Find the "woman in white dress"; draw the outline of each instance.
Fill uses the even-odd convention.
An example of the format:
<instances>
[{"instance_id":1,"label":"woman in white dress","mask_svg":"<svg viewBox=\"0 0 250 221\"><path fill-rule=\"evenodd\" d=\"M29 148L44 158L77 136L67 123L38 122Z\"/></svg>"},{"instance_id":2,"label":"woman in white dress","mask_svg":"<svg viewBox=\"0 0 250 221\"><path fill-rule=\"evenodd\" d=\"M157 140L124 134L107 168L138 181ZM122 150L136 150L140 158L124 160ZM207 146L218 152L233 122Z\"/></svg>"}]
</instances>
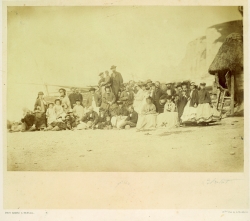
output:
<instances>
[{"instance_id":1,"label":"woman in white dress","mask_svg":"<svg viewBox=\"0 0 250 221\"><path fill-rule=\"evenodd\" d=\"M144 97L144 93L141 87L142 86L136 85L137 92L134 97L134 99L133 106L135 111L139 114L141 113L142 102L143 102Z\"/></svg>"},{"instance_id":2,"label":"woman in white dress","mask_svg":"<svg viewBox=\"0 0 250 221\"><path fill-rule=\"evenodd\" d=\"M142 88L143 93L141 94L143 94L143 98L140 109L138 110L140 110L138 114L139 114L143 111L142 110L144 107L148 102L147 103L147 98L151 97L150 96L150 91L147 87L145 83L144 85L143 83Z\"/></svg>"},{"instance_id":3,"label":"woman in white dress","mask_svg":"<svg viewBox=\"0 0 250 221\"><path fill-rule=\"evenodd\" d=\"M151 102L153 102L151 97L146 98L146 100L147 103L143 106L141 114L139 116L138 121L136 126L137 130L137 131L141 131L147 129L155 129L156 127L156 116L157 118L156 108L154 104Z\"/></svg>"},{"instance_id":4,"label":"woman in white dress","mask_svg":"<svg viewBox=\"0 0 250 221\"><path fill-rule=\"evenodd\" d=\"M170 128L177 127L179 123L178 122L178 112L175 111L175 105L173 101L172 100L172 96L170 95L167 96L167 101L165 105L164 106L164 112L158 115L157 118L157 127L165 127Z\"/></svg>"}]
</instances>

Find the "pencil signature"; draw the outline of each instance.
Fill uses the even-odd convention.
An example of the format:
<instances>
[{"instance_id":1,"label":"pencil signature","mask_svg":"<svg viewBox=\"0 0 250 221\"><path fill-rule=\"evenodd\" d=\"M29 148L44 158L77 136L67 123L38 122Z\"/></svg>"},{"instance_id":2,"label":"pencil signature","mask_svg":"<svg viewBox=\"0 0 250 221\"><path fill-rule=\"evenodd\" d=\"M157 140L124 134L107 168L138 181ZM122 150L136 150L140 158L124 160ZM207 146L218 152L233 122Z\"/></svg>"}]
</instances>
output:
<instances>
[{"instance_id":1,"label":"pencil signature","mask_svg":"<svg viewBox=\"0 0 250 221\"><path fill-rule=\"evenodd\" d=\"M216 184L227 184L235 181L244 180L242 179L218 179L214 178L216 179L207 179L206 182L207 185Z\"/></svg>"}]
</instances>

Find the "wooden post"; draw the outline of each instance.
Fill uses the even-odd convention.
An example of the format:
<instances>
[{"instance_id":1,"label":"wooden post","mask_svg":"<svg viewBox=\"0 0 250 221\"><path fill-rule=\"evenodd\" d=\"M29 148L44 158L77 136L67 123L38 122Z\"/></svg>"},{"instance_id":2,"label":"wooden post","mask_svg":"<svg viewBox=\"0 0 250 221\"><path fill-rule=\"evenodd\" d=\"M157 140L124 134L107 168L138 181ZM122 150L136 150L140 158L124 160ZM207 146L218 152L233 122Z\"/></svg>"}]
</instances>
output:
<instances>
[{"instance_id":1,"label":"wooden post","mask_svg":"<svg viewBox=\"0 0 250 221\"><path fill-rule=\"evenodd\" d=\"M234 103L235 89L234 74L231 74L231 109L230 107L231 111L231 116L235 115L234 114Z\"/></svg>"}]
</instances>

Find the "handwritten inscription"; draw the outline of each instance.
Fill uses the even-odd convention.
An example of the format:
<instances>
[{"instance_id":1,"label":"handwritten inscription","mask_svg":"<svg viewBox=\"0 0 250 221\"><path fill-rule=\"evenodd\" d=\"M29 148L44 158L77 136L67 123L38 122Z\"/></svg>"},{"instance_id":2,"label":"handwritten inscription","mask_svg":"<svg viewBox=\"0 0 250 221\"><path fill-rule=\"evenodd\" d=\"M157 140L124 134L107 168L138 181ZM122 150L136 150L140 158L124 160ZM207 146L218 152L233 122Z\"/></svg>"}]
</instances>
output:
<instances>
[{"instance_id":1,"label":"handwritten inscription","mask_svg":"<svg viewBox=\"0 0 250 221\"><path fill-rule=\"evenodd\" d=\"M222 184L226 184L236 181L243 180L241 179L218 179L214 178L216 179L207 179L206 182L207 185Z\"/></svg>"}]
</instances>

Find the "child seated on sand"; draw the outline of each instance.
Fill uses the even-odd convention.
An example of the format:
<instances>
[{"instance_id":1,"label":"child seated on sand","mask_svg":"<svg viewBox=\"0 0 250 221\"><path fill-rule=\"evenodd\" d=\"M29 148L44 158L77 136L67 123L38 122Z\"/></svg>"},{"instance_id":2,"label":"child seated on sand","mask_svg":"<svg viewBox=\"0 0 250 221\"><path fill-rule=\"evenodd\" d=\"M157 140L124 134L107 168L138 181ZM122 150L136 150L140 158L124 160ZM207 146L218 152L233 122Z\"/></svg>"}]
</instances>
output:
<instances>
[{"instance_id":1,"label":"child seated on sand","mask_svg":"<svg viewBox=\"0 0 250 221\"><path fill-rule=\"evenodd\" d=\"M60 99L56 99L55 101L54 110L56 114L56 119L57 119L62 116L62 115L64 112L63 107L61 105L61 100Z\"/></svg>"},{"instance_id":2,"label":"child seated on sand","mask_svg":"<svg viewBox=\"0 0 250 221\"><path fill-rule=\"evenodd\" d=\"M76 100L76 104L73 109L73 111L74 115L81 119L82 119L82 118L84 115L84 107L81 105L80 100Z\"/></svg>"},{"instance_id":3,"label":"child seated on sand","mask_svg":"<svg viewBox=\"0 0 250 221\"><path fill-rule=\"evenodd\" d=\"M54 103L49 103L48 106L48 108L46 112L47 123L48 127L49 127L52 122L56 121L57 116L54 108Z\"/></svg>"}]
</instances>

